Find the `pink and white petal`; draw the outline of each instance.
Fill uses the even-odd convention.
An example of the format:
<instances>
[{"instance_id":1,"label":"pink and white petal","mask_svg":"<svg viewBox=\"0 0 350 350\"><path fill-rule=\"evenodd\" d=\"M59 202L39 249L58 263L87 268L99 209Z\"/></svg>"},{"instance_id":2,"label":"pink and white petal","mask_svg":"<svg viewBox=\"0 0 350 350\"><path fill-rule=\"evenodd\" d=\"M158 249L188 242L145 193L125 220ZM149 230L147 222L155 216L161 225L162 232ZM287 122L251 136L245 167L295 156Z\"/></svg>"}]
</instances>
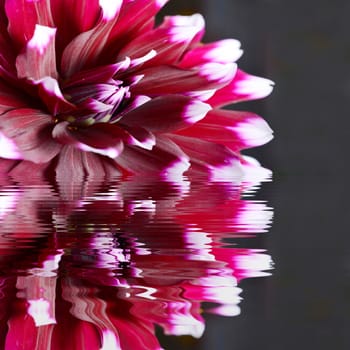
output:
<instances>
[{"instance_id":1,"label":"pink and white petal","mask_svg":"<svg viewBox=\"0 0 350 350\"><path fill-rule=\"evenodd\" d=\"M232 132L236 134L237 139L242 140L242 148L247 148L259 146L263 145L267 143L273 139L273 132L265 120L257 116L255 118L251 118L241 122L231 128Z\"/></svg>"},{"instance_id":2,"label":"pink and white petal","mask_svg":"<svg viewBox=\"0 0 350 350\"><path fill-rule=\"evenodd\" d=\"M154 27L154 16L168 0L139 0L137 1L130 1L124 2L119 14L119 17L108 38L108 41L102 56L105 56L107 60L114 59L121 48L127 43L150 30Z\"/></svg>"},{"instance_id":3,"label":"pink and white petal","mask_svg":"<svg viewBox=\"0 0 350 350\"><path fill-rule=\"evenodd\" d=\"M115 125L100 123L84 128L79 128L71 127L68 122L61 122L56 125L52 132L52 135L54 139L63 144L73 145L77 148L83 151L92 152L107 156L111 158L115 158L122 152L123 148L124 139L127 139L129 136L124 130Z\"/></svg>"},{"instance_id":4,"label":"pink and white petal","mask_svg":"<svg viewBox=\"0 0 350 350\"><path fill-rule=\"evenodd\" d=\"M108 39L108 37L113 27L117 21L120 8L122 1L120 0L111 0L110 2L104 1L100 4L102 11L102 17L97 25L90 30L80 34L73 39L65 48L62 55L61 66L61 72L63 77L67 78L71 77L75 73L83 69L87 69L96 64L103 49Z\"/></svg>"},{"instance_id":5,"label":"pink and white petal","mask_svg":"<svg viewBox=\"0 0 350 350\"><path fill-rule=\"evenodd\" d=\"M59 155L57 164L55 170L57 179L62 186L66 183L72 184L71 183L78 179L83 179L85 175L84 164L82 156L83 152L79 150L72 146L64 146L61 151Z\"/></svg>"},{"instance_id":6,"label":"pink and white petal","mask_svg":"<svg viewBox=\"0 0 350 350\"><path fill-rule=\"evenodd\" d=\"M56 29L36 24L34 33L31 39L27 42L25 51L16 58L16 65L18 76L18 78L26 78L32 80L38 80L45 77L51 77L56 79L58 75L56 69L55 39Z\"/></svg>"},{"instance_id":7,"label":"pink and white petal","mask_svg":"<svg viewBox=\"0 0 350 350\"><path fill-rule=\"evenodd\" d=\"M84 193L91 196L95 193L96 187L104 180L107 175L109 178L120 176L120 172L117 169L113 161L108 158L92 153L84 152L72 146L64 146L57 158L57 164L55 167L56 178L58 185L60 188L60 197L69 200L81 200L81 189L83 189Z\"/></svg>"},{"instance_id":8,"label":"pink and white petal","mask_svg":"<svg viewBox=\"0 0 350 350\"><path fill-rule=\"evenodd\" d=\"M0 156L1 158L12 159L22 159L22 154L13 140L7 137L2 133L0 131Z\"/></svg>"},{"instance_id":9,"label":"pink and white petal","mask_svg":"<svg viewBox=\"0 0 350 350\"><path fill-rule=\"evenodd\" d=\"M191 43L198 43L202 38L204 34L205 30L205 21L202 15L197 13L198 14L194 14L191 16L179 16L181 15L173 16L169 16L165 17L162 26L167 27L175 27L188 26L191 22L191 25L197 28L195 36L192 38Z\"/></svg>"},{"instance_id":10,"label":"pink and white petal","mask_svg":"<svg viewBox=\"0 0 350 350\"><path fill-rule=\"evenodd\" d=\"M214 109L207 114L206 117L194 125L186 129L179 131L178 134L190 137L203 139L208 141L225 145L236 152L243 149L262 145L270 141L273 137L272 131L266 122L259 116L253 113L242 111L235 111Z\"/></svg>"},{"instance_id":11,"label":"pink and white petal","mask_svg":"<svg viewBox=\"0 0 350 350\"><path fill-rule=\"evenodd\" d=\"M168 132L185 128L197 122L203 118L211 108L209 105L182 95L167 95L169 96L157 97L145 103L139 107L134 109L123 115L121 123L131 126L143 125L141 126L152 132Z\"/></svg>"},{"instance_id":12,"label":"pink and white petal","mask_svg":"<svg viewBox=\"0 0 350 350\"><path fill-rule=\"evenodd\" d=\"M16 109L0 115L0 131L6 138L12 140L16 147L16 151L18 151L22 159L28 160L37 163L43 163L49 161L59 153L61 146L51 138L52 120L50 116L37 110L29 109Z\"/></svg>"},{"instance_id":13,"label":"pink and white petal","mask_svg":"<svg viewBox=\"0 0 350 350\"><path fill-rule=\"evenodd\" d=\"M13 41L18 49L22 49L33 36L36 24L44 26L54 26L51 14L50 5L49 1L45 0L37 0L33 1L23 0L5 0L5 9L8 20L8 31Z\"/></svg>"},{"instance_id":14,"label":"pink and white petal","mask_svg":"<svg viewBox=\"0 0 350 350\"><path fill-rule=\"evenodd\" d=\"M208 82L213 82L216 84L216 88L227 85L235 77L237 70L237 65L234 63L226 63L208 62L198 67L199 75L206 78Z\"/></svg>"},{"instance_id":15,"label":"pink and white petal","mask_svg":"<svg viewBox=\"0 0 350 350\"><path fill-rule=\"evenodd\" d=\"M113 119L117 120L121 119L121 117L134 109L135 109L141 106L147 102L151 100L151 98L145 95L137 95L135 94L130 100L126 107L125 107L121 113L117 114L116 118Z\"/></svg>"},{"instance_id":16,"label":"pink and white petal","mask_svg":"<svg viewBox=\"0 0 350 350\"><path fill-rule=\"evenodd\" d=\"M240 58L243 52L240 48L240 41L233 39L227 39L208 44L201 44L197 47L190 50L186 53L179 64L180 67L185 68L193 67L199 65L210 62L225 63L229 63L234 62Z\"/></svg>"},{"instance_id":17,"label":"pink and white petal","mask_svg":"<svg viewBox=\"0 0 350 350\"><path fill-rule=\"evenodd\" d=\"M142 127L136 126L131 126L123 125L121 122L120 125L124 130L128 132L129 136L128 139L124 140L125 144L137 146L148 150L152 150L153 146L155 145L156 141L154 134L150 131Z\"/></svg>"},{"instance_id":18,"label":"pink and white petal","mask_svg":"<svg viewBox=\"0 0 350 350\"><path fill-rule=\"evenodd\" d=\"M128 172L136 174L154 174L166 176L170 174L181 174L188 169L190 165L188 157L178 146L169 139L158 137L156 144L151 151L144 150L138 147L134 147L126 146L123 152L115 161L120 167Z\"/></svg>"},{"instance_id":19,"label":"pink and white petal","mask_svg":"<svg viewBox=\"0 0 350 350\"><path fill-rule=\"evenodd\" d=\"M121 7L123 3L123 0L99 0L99 5L102 11L102 16L103 20L108 21L110 21L116 18L119 14Z\"/></svg>"},{"instance_id":20,"label":"pink and white petal","mask_svg":"<svg viewBox=\"0 0 350 350\"><path fill-rule=\"evenodd\" d=\"M112 159L117 158L122 152L124 148L124 144L121 140L117 142L116 141L114 146L108 146L104 148L100 148L92 147L88 145L85 143L78 143L77 142L76 147L82 151L86 152L93 153L108 157Z\"/></svg>"},{"instance_id":21,"label":"pink and white petal","mask_svg":"<svg viewBox=\"0 0 350 350\"><path fill-rule=\"evenodd\" d=\"M271 80L264 78L251 75L246 73L241 70L237 70L237 73L232 81L228 84L222 88L217 91L207 102L213 106L218 107L234 103L246 101L263 98L267 96L272 92L274 84Z\"/></svg>"},{"instance_id":22,"label":"pink and white petal","mask_svg":"<svg viewBox=\"0 0 350 350\"><path fill-rule=\"evenodd\" d=\"M51 77L45 77L33 83L37 89L38 94L48 109L54 117L58 112L63 113L68 111L72 111L76 109L76 107L68 101L67 101L63 95L57 80Z\"/></svg>"},{"instance_id":23,"label":"pink and white petal","mask_svg":"<svg viewBox=\"0 0 350 350\"><path fill-rule=\"evenodd\" d=\"M153 49L152 48L149 52L144 55L140 57L134 58L132 59L130 64L130 68L134 68L142 65L146 62L148 62L151 60L156 56L157 56L157 52Z\"/></svg>"},{"instance_id":24,"label":"pink and white petal","mask_svg":"<svg viewBox=\"0 0 350 350\"><path fill-rule=\"evenodd\" d=\"M198 22L198 17L203 18L199 15L195 15L191 16L178 16L183 18L179 24L175 20L173 25L170 21L166 21L158 27L139 36L126 45L119 53L119 58L130 57L142 57L150 52L154 51L157 53L151 59L147 61L147 65L164 64L169 64L177 62L193 39L203 27Z\"/></svg>"},{"instance_id":25,"label":"pink and white petal","mask_svg":"<svg viewBox=\"0 0 350 350\"><path fill-rule=\"evenodd\" d=\"M237 162L240 163L240 156L228 148L222 145L195 138L177 135L169 135L169 138L177 144L190 158L191 162L207 170L213 170L217 167L219 169Z\"/></svg>"},{"instance_id":26,"label":"pink and white petal","mask_svg":"<svg viewBox=\"0 0 350 350\"><path fill-rule=\"evenodd\" d=\"M131 87L131 91L138 94L155 95L185 93L189 93L196 91L215 89L219 89L229 83L233 78L236 72L236 64L232 63L228 64L212 63L207 63L194 69L188 70L181 69L169 66L163 66L153 67L141 70L139 73L145 76L138 83Z\"/></svg>"},{"instance_id":27,"label":"pink and white petal","mask_svg":"<svg viewBox=\"0 0 350 350\"><path fill-rule=\"evenodd\" d=\"M63 83L64 88L68 88L72 86L88 85L89 84L104 83L110 80L113 76L119 72L124 72L129 68L130 64L130 58L125 58L125 59L115 64L107 65L79 72L75 74L68 80Z\"/></svg>"},{"instance_id":28,"label":"pink and white petal","mask_svg":"<svg viewBox=\"0 0 350 350\"><path fill-rule=\"evenodd\" d=\"M244 183L247 188L251 188L263 182L271 181L272 177L272 171L264 167L254 158L247 156L243 156L241 160L244 177Z\"/></svg>"}]
</instances>

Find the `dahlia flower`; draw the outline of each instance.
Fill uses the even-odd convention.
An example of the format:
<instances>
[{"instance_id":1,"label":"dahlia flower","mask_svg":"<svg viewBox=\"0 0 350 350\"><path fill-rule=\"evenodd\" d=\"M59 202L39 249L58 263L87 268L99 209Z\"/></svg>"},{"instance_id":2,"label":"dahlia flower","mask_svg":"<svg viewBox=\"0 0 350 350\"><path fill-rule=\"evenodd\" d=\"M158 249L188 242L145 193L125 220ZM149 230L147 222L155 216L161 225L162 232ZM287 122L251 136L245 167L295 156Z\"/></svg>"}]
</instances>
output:
<instances>
[{"instance_id":1,"label":"dahlia flower","mask_svg":"<svg viewBox=\"0 0 350 350\"><path fill-rule=\"evenodd\" d=\"M155 25L155 16L168 0L3 0L0 5L0 157L8 160L1 163L1 171L13 172L54 171L60 178L69 179L73 176L136 173L181 174L188 170L214 175L223 171L242 168L248 162L239 154L242 149L263 144L271 139L271 130L263 119L253 113L224 110L219 107L232 103L264 97L272 91L272 81L250 75L238 69L235 62L242 53L238 40L227 39L207 44L201 42L204 32L204 21L201 15L166 17L160 25Z\"/></svg>"},{"instance_id":2,"label":"dahlia flower","mask_svg":"<svg viewBox=\"0 0 350 350\"><path fill-rule=\"evenodd\" d=\"M0 251L1 255L0 266L2 273L0 277L0 348L6 350L88 349L93 350L160 350L161 346L155 334L156 325L169 335L201 337L205 329L204 311L233 317L241 312L239 306L241 289L239 283L242 278L262 276L271 268L271 258L267 253L252 248L224 247L222 240L236 235L263 232L270 223L271 213L263 202L240 198L242 191L240 184L218 182L214 183L161 182L148 179L147 182L118 181L102 185L99 191L91 192L73 200L62 200L55 187L44 184L18 187L12 183L3 186L4 205L0 208ZM232 210L220 211L222 202ZM195 207L195 215L186 215ZM201 201L204 191L208 201Z\"/></svg>"}]
</instances>

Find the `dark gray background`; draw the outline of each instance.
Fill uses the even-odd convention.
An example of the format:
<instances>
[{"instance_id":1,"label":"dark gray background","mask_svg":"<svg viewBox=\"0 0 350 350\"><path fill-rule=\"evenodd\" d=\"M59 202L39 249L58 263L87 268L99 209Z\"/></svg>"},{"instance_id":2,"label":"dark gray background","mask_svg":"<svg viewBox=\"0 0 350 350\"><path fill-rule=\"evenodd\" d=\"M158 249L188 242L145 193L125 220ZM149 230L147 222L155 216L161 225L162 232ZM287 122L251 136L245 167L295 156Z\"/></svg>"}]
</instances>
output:
<instances>
[{"instance_id":1,"label":"dark gray background","mask_svg":"<svg viewBox=\"0 0 350 350\"><path fill-rule=\"evenodd\" d=\"M207 41L228 37L239 39L245 52L239 61L240 67L251 73L268 77L276 82L275 92L267 99L237 107L247 108L263 115L275 131L275 140L268 145L251 152L266 166L274 171L274 182L264 185L257 197L266 200L274 207L275 216L272 230L262 238L239 243L246 246L267 248L275 263L275 269L272 277L264 279L250 279L242 282L243 291L242 314L235 318L207 317L207 330L202 340L196 341L186 338L167 338L161 341L167 349L238 349L286 350L293 349L350 349L350 232L348 221L350 212L348 202L349 193L348 186L349 165L348 160L349 113L348 104L350 93L350 55L349 26L350 0L306 0L302 1L270 0L222 0L180 1L173 0L165 9L166 13L185 13L200 12L205 15L207 24Z\"/></svg>"}]
</instances>

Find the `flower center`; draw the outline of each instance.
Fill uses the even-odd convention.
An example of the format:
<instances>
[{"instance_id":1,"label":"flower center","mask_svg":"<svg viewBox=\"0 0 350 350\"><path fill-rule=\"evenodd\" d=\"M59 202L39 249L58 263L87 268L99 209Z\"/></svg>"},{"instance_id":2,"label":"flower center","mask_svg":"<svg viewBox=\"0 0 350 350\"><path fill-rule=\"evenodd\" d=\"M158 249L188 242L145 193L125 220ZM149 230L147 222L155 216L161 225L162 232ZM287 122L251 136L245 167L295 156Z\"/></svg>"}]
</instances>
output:
<instances>
[{"instance_id":1,"label":"flower center","mask_svg":"<svg viewBox=\"0 0 350 350\"><path fill-rule=\"evenodd\" d=\"M116 123L119 119L118 112L127 102L130 98L129 86L124 86L124 82L120 80L110 79L106 82L100 83L90 83L86 84L72 85L62 89L65 99L72 104L72 108L70 110L58 113L56 116L57 121L67 121L73 126L89 126L96 123Z\"/></svg>"}]
</instances>

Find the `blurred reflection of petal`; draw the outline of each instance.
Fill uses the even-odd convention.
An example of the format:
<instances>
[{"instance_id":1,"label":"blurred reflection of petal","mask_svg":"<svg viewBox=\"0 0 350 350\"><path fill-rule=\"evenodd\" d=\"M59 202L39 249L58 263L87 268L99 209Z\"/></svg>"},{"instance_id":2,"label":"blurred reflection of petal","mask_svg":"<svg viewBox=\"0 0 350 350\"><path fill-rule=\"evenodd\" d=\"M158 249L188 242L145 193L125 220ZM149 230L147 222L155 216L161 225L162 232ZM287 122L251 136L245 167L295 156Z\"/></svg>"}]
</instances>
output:
<instances>
[{"instance_id":1,"label":"blurred reflection of petal","mask_svg":"<svg viewBox=\"0 0 350 350\"><path fill-rule=\"evenodd\" d=\"M81 185L46 183L21 186L10 184L1 193L4 199L0 208L0 251L4 253L0 261L1 267L7 277L2 280L0 303L17 311L2 313L0 325L9 324L4 350L11 350L16 342L22 343L24 349L32 349L39 339L45 348L97 349L118 349L153 350L162 348L155 335L155 326L160 326L167 335L190 335L199 339L205 330L203 311L225 316L238 316L241 290L239 283L243 278L265 276L272 267L271 257L263 250L237 247L234 238L250 237L267 231L272 222L272 211L264 201L255 201L251 196L259 182L211 182L195 179L182 178L176 182L151 177L144 179L133 177L108 181L85 181Z\"/></svg>"}]
</instances>

